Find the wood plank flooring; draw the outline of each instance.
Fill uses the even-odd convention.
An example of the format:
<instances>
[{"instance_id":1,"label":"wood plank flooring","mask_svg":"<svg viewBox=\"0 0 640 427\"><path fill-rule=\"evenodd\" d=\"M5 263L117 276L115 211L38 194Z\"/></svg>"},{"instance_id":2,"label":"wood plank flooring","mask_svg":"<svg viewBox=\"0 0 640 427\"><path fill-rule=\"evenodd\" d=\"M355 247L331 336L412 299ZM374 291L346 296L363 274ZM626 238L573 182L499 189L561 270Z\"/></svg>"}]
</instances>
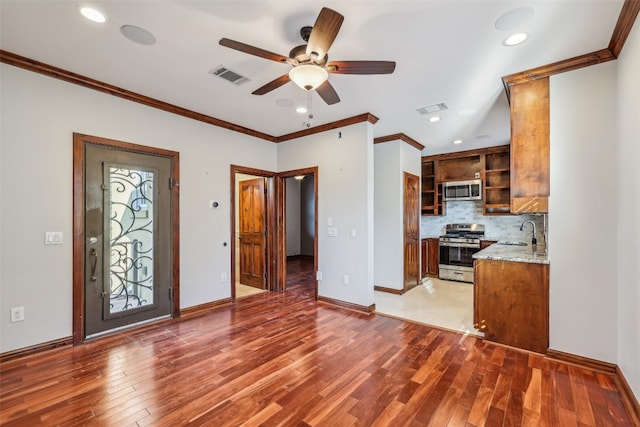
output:
<instances>
[{"instance_id":1,"label":"wood plank flooring","mask_svg":"<svg viewBox=\"0 0 640 427\"><path fill-rule=\"evenodd\" d=\"M293 266L288 272L291 280L286 293L266 293L238 300L237 304L195 314L177 321L110 336L76 347L63 347L2 362L0 369L0 424L4 426L62 425L161 426L512 426L632 426L611 376L489 343L476 338L378 315L366 315L320 303L313 300L313 286L304 282L313 276Z\"/></svg>"}]
</instances>

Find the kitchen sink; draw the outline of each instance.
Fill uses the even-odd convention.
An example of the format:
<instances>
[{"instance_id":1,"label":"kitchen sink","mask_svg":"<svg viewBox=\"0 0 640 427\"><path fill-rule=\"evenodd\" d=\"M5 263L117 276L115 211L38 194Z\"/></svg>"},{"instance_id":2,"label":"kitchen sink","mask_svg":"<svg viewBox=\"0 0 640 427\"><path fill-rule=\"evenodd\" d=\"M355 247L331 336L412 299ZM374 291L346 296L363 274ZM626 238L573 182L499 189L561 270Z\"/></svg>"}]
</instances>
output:
<instances>
[{"instance_id":1,"label":"kitchen sink","mask_svg":"<svg viewBox=\"0 0 640 427\"><path fill-rule=\"evenodd\" d=\"M516 241L501 241L496 244L501 245L521 246L527 246L527 244L526 242Z\"/></svg>"}]
</instances>

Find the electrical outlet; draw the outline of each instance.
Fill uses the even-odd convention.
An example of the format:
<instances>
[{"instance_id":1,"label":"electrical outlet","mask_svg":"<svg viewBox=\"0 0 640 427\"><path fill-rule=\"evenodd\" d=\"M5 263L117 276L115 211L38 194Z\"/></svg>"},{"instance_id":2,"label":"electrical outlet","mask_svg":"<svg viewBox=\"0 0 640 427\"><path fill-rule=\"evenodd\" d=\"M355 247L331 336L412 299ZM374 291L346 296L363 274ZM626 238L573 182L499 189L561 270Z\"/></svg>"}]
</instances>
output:
<instances>
[{"instance_id":1,"label":"electrical outlet","mask_svg":"<svg viewBox=\"0 0 640 427\"><path fill-rule=\"evenodd\" d=\"M14 307L10 309L10 322L12 323L17 322L24 321L25 316L24 311L24 307Z\"/></svg>"},{"instance_id":2,"label":"electrical outlet","mask_svg":"<svg viewBox=\"0 0 640 427\"><path fill-rule=\"evenodd\" d=\"M344 276L343 274L343 284L346 285L349 283L349 276L345 274Z\"/></svg>"}]
</instances>

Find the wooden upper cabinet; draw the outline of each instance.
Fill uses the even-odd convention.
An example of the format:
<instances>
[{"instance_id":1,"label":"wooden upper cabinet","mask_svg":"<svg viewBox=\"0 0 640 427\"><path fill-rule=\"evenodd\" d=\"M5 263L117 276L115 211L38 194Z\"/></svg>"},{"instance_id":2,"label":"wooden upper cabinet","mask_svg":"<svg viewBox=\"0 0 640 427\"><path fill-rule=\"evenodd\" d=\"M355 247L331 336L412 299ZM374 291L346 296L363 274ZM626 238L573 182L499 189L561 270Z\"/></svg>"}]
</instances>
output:
<instances>
[{"instance_id":1,"label":"wooden upper cabinet","mask_svg":"<svg viewBox=\"0 0 640 427\"><path fill-rule=\"evenodd\" d=\"M549 79L547 77L513 85L510 89L511 131L511 169L510 173L511 213L548 213L548 201L550 182L550 141L549 118Z\"/></svg>"},{"instance_id":2,"label":"wooden upper cabinet","mask_svg":"<svg viewBox=\"0 0 640 427\"><path fill-rule=\"evenodd\" d=\"M444 215L446 204L443 200L442 183L446 182L479 179L483 180L483 215L501 215L510 213L510 145L505 145L422 157L422 215Z\"/></svg>"},{"instance_id":3,"label":"wooden upper cabinet","mask_svg":"<svg viewBox=\"0 0 640 427\"><path fill-rule=\"evenodd\" d=\"M442 182L470 180L480 178L480 174L482 167L480 154L470 155L440 160L440 169L439 180Z\"/></svg>"}]
</instances>

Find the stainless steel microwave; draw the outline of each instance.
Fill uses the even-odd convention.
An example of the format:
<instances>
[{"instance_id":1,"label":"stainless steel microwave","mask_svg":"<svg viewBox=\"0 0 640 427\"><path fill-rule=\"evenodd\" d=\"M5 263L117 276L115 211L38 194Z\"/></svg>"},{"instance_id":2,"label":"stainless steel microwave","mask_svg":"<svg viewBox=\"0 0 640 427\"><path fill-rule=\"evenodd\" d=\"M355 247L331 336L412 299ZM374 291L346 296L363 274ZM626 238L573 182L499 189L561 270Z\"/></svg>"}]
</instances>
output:
<instances>
[{"instance_id":1,"label":"stainless steel microwave","mask_svg":"<svg viewBox=\"0 0 640 427\"><path fill-rule=\"evenodd\" d=\"M481 192L482 182L479 178L475 180L461 181L447 182L443 183L443 201L464 200L480 200L482 197L482 190Z\"/></svg>"}]
</instances>

